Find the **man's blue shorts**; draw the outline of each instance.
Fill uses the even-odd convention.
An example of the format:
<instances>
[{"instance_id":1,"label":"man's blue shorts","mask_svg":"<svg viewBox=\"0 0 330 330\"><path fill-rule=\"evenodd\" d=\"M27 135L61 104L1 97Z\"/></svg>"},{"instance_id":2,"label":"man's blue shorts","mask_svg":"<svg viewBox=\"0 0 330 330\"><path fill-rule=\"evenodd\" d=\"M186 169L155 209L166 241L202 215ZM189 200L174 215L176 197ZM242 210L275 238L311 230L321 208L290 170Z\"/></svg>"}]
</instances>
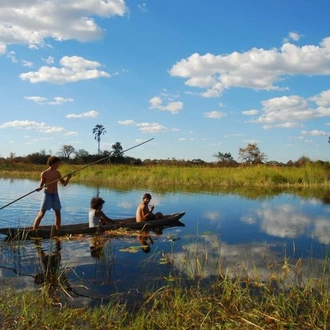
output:
<instances>
[{"instance_id":1,"label":"man's blue shorts","mask_svg":"<svg viewBox=\"0 0 330 330\"><path fill-rule=\"evenodd\" d=\"M56 211L61 209L61 205L58 193L52 193L44 192L44 197L41 204L41 209L44 210L50 210L51 208L55 211Z\"/></svg>"}]
</instances>

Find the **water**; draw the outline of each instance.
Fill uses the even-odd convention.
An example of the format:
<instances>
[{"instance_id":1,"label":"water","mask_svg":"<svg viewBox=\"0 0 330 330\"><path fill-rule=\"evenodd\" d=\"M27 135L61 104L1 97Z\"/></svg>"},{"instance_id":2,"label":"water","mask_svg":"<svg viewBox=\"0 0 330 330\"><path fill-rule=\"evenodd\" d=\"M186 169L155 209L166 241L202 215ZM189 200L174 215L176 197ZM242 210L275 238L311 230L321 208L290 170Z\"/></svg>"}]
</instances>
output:
<instances>
[{"instance_id":1,"label":"water","mask_svg":"<svg viewBox=\"0 0 330 330\"><path fill-rule=\"evenodd\" d=\"M181 219L186 226L165 229L162 235L150 234L151 241L149 254L143 251L141 241L137 235L100 238L103 247L99 254L91 253L90 246L96 244L87 237L82 236L77 239L64 239L61 243L59 251L61 268L73 292L74 299L69 301L71 305L93 305L101 301L106 301L114 293L120 293L127 299L139 300L144 288L157 288L179 273L181 278L191 278L197 276L208 278L219 274L220 264L224 273L228 268L233 276L240 272L251 276L257 272L259 277L266 281L273 270L281 271L284 264L289 265L288 281L297 282L297 274L303 273L303 281L310 277L321 277L324 273L324 263L327 259L330 240L330 206L317 198L302 198L295 194L280 193L275 196L264 196L252 199L239 194L207 193L161 193L150 191L155 210L166 214L185 211L186 215ZM134 216L136 208L145 192L141 190L122 191L96 187L90 187L71 183L66 187L60 187L60 194L62 205L62 224L88 222L89 201L97 194L106 200L103 210L110 218L121 218ZM56 253L57 248L54 240L45 240L40 243L31 241L9 243L0 238L0 285L14 287L18 290L25 288L37 288L36 275L43 272L41 250L50 255ZM2 209L0 215L0 227L31 226L39 209L42 192L33 192L24 198ZM34 190L38 183L30 180L10 180L0 179L0 206L3 206ZM54 224L53 211L48 211L40 224Z\"/></svg>"}]
</instances>

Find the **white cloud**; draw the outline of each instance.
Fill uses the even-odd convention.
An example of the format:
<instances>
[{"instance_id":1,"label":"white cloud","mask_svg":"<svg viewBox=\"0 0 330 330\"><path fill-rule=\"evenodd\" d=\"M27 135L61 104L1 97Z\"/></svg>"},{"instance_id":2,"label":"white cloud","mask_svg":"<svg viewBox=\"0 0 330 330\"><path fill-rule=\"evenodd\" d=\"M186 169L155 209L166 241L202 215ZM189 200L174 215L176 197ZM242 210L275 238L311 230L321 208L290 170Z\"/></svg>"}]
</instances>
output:
<instances>
[{"instance_id":1,"label":"white cloud","mask_svg":"<svg viewBox=\"0 0 330 330\"><path fill-rule=\"evenodd\" d=\"M23 60L21 61L23 66L26 67L32 67L33 65L34 64L30 61Z\"/></svg>"},{"instance_id":2,"label":"white cloud","mask_svg":"<svg viewBox=\"0 0 330 330\"><path fill-rule=\"evenodd\" d=\"M325 90L327 91L322 91L321 93L310 98L308 99L312 101L313 101L319 106L323 106L325 107L330 105L330 90Z\"/></svg>"},{"instance_id":3,"label":"white cloud","mask_svg":"<svg viewBox=\"0 0 330 330\"><path fill-rule=\"evenodd\" d=\"M227 114L223 112L217 111L210 111L212 112L208 112L204 113L204 116L208 118L215 119L220 119L226 116L227 116Z\"/></svg>"},{"instance_id":4,"label":"white cloud","mask_svg":"<svg viewBox=\"0 0 330 330\"><path fill-rule=\"evenodd\" d=\"M289 42L291 40L295 41L299 41L301 37L301 35L296 32L289 32L289 33L288 37L284 38L284 42Z\"/></svg>"},{"instance_id":5,"label":"white cloud","mask_svg":"<svg viewBox=\"0 0 330 330\"><path fill-rule=\"evenodd\" d=\"M260 112L257 110L245 110L247 111L242 111L242 114L248 116L250 116L258 114Z\"/></svg>"},{"instance_id":6,"label":"white cloud","mask_svg":"<svg viewBox=\"0 0 330 330\"><path fill-rule=\"evenodd\" d=\"M330 37L321 40L323 41L318 45L307 45L300 47L290 43L284 43L280 49L275 48L267 50L260 48L253 48L244 53L234 52L227 55L216 55L209 53L202 55L195 53L188 57L177 62L169 71L170 75L185 78L187 85L207 89L201 95L205 97L214 97L221 96L224 90L233 87L248 88L260 90L283 90L288 88L282 86L277 83L288 76L301 75L330 75ZM298 39L298 34L291 33L291 38Z\"/></svg>"},{"instance_id":7,"label":"white cloud","mask_svg":"<svg viewBox=\"0 0 330 330\"><path fill-rule=\"evenodd\" d=\"M21 80L27 80L32 83L47 82L49 83L60 84L76 82L82 80L94 79L102 77L111 77L107 72L98 70L101 64L95 61L87 60L81 57L75 56L65 56L60 60L61 68L54 67L42 66L38 71L34 72L29 72L20 74Z\"/></svg>"},{"instance_id":8,"label":"white cloud","mask_svg":"<svg viewBox=\"0 0 330 330\"><path fill-rule=\"evenodd\" d=\"M0 127L0 128L4 129L5 128L16 128L29 130L33 130L44 133L62 133L64 132L64 128L55 126L49 126L42 122L38 122L26 120L22 121L16 120L15 121L7 122L3 123Z\"/></svg>"},{"instance_id":9,"label":"white cloud","mask_svg":"<svg viewBox=\"0 0 330 330\"><path fill-rule=\"evenodd\" d=\"M102 28L95 23L93 16L98 16L103 18L107 18L113 16L122 16L129 11L124 0L90 0L86 1L76 0L69 0L60 2L53 0L48 1L32 0L17 0L13 1L1 1L0 4L0 36L0 53L4 53L8 45L15 44L24 44L29 46L29 48L36 48L43 47L46 43L45 39L51 38L60 41L73 39L84 42L95 40L102 38L104 32Z\"/></svg>"},{"instance_id":10,"label":"white cloud","mask_svg":"<svg viewBox=\"0 0 330 330\"><path fill-rule=\"evenodd\" d=\"M308 104L307 100L299 96L293 95L291 96L286 96L269 99L262 102L262 110L263 114L255 120L251 120L251 122L256 123L260 123L269 125L277 123L284 124L288 125L288 123L296 123L291 125L291 127L299 125L298 123L301 121L305 121L310 120L315 118L328 117L330 116L330 107L328 108L321 107L313 108Z\"/></svg>"},{"instance_id":11,"label":"white cloud","mask_svg":"<svg viewBox=\"0 0 330 330\"><path fill-rule=\"evenodd\" d=\"M290 32L289 35L290 38L295 41L299 41L299 40L301 36L302 35L297 34L299 33L294 32Z\"/></svg>"},{"instance_id":12,"label":"white cloud","mask_svg":"<svg viewBox=\"0 0 330 330\"><path fill-rule=\"evenodd\" d=\"M267 129L280 128L287 128L300 127L303 125L297 122L283 122L285 123L277 124L273 124L275 125L270 124L262 125L263 129Z\"/></svg>"},{"instance_id":13,"label":"white cloud","mask_svg":"<svg viewBox=\"0 0 330 330\"><path fill-rule=\"evenodd\" d=\"M25 99L34 102L40 105L48 104L49 105L55 105L62 104L68 102L73 102L73 100L72 98L54 97L54 101L49 101L48 98L37 96L27 96L23 98Z\"/></svg>"},{"instance_id":14,"label":"white cloud","mask_svg":"<svg viewBox=\"0 0 330 330\"><path fill-rule=\"evenodd\" d=\"M81 118L97 118L99 116L99 112L95 111L96 110L92 110L90 111L84 112L80 114L70 114L66 115L66 118L74 119Z\"/></svg>"},{"instance_id":15,"label":"white cloud","mask_svg":"<svg viewBox=\"0 0 330 330\"><path fill-rule=\"evenodd\" d=\"M173 114L177 114L179 112L183 109L183 103L179 101L172 101L168 102L166 105L163 105L163 101L161 97L157 96L153 96L149 101L149 109L157 109L163 111L168 111ZM171 98L171 96L163 93L162 96L167 99L167 100Z\"/></svg>"},{"instance_id":16,"label":"white cloud","mask_svg":"<svg viewBox=\"0 0 330 330\"><path fill-rule=\"evenodd\" d=\"M34 102L38 104L42 104L46 103L46 102L48 99L44 97L36 96L27 96L25 97L24 98L24 99Z\"/></svg>"},{"instance_id":17,"label":"white cloud","mask_svg":"<svg viewBox=\"0 0 330 330\"><path fill-rule=\"evenodd\" d=\"M123 121L119 121L117 122L121 125L127 126L135 124L134 120L125 120Z\"/></svg>"},{"instance_id":18,"label":"white cloud","mask_svg":"<svg viewBox=\"0 0 330 330\"><path fill-rule=\"evenodd\" d=\"M329 133L323 131L317 130L313 130L309 131L301 131L301 134L307 136L305 135L316 136L329 136Z\"/></svg>"},{"instance_id":19,"label":"white cloud","mask_svg":"<svg viewBox=\"0 0 330 330\"><path fill-rule=\"evenodd\" d=\"M168 130L167 128L157 123L140 123L136 125L138 126L136 127L140 128L138 129L144 133L154 133L167 132Z\"/></svg>"},{"instance_id":20,"label":"white cloud","mask_svg":"<svg viewBox=\"0 0 330 330\"><path fill-rule=\"evenodd\" d=\"M48 58L41 59L43 60L43 61L49 65L49 64L53 64L54 62L54 57L50 56L48 56Z\"/></svg>"},{"instance_id":21,"label":"white cloud","mask_svg":"<svg viewBox=\"0 0 330 330\"><path fill-rule=\"evenodd\" d=\"M49 104L60 104L68 102L73 102L73 99L71 98L55 97L54 96L54 101L49 102Z\"/></svg>"}]
</instances>

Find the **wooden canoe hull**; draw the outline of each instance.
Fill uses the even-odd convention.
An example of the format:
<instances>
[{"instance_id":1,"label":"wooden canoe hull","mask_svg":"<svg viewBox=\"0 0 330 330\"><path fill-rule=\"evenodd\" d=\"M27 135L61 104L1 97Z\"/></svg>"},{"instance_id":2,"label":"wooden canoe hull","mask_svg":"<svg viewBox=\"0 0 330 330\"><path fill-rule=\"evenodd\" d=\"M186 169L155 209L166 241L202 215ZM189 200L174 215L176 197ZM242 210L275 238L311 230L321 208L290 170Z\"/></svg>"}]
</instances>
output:
<instances>
[{"instance_id":1,"label":"wooden canoe hull","mask_svg":"<svg viewBox=\"0 0 330 330\"><path fill-rule=\"evenodd\" d=\"M11 227L7 228L0 228L0 234L6 235L8 239L15 240L21 240L35 238L47 238L81 234L92 235L104 233L106 231L117 230L121 228L132 230L151 230L157 228L162 228L162 229L175 226L185 226L182 222L178 221L185 215L185 211L173 214L165 215L162 219L140 222L136 222L135 217L115 220L115 222L105 226L91 227L86 223L66 225L62 225L61 230L56 230L54 226L39 226L38 230L33 230L30 228L15 228Z\"/></svg>"}]
</instances>

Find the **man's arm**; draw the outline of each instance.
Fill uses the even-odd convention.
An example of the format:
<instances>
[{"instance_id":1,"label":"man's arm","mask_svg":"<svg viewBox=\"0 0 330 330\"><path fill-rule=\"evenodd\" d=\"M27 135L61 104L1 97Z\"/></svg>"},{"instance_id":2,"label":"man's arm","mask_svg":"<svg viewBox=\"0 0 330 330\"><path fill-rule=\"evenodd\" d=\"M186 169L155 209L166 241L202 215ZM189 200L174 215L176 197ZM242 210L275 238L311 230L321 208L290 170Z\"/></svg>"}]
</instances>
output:
<instances>
[{"instance_id":1,"label":"man's arm","mask_svg":"<svg viewBox=\"0 0 330 330\"><path fill-rule=\"evenodd\" d=\"M65 176L66 178L65 180L62 176L61 178L61 174L59 172L60 181L63 186L66 186L71 178L72 177L71 174L69 174Z\"/></svg>"}]
</instances>

